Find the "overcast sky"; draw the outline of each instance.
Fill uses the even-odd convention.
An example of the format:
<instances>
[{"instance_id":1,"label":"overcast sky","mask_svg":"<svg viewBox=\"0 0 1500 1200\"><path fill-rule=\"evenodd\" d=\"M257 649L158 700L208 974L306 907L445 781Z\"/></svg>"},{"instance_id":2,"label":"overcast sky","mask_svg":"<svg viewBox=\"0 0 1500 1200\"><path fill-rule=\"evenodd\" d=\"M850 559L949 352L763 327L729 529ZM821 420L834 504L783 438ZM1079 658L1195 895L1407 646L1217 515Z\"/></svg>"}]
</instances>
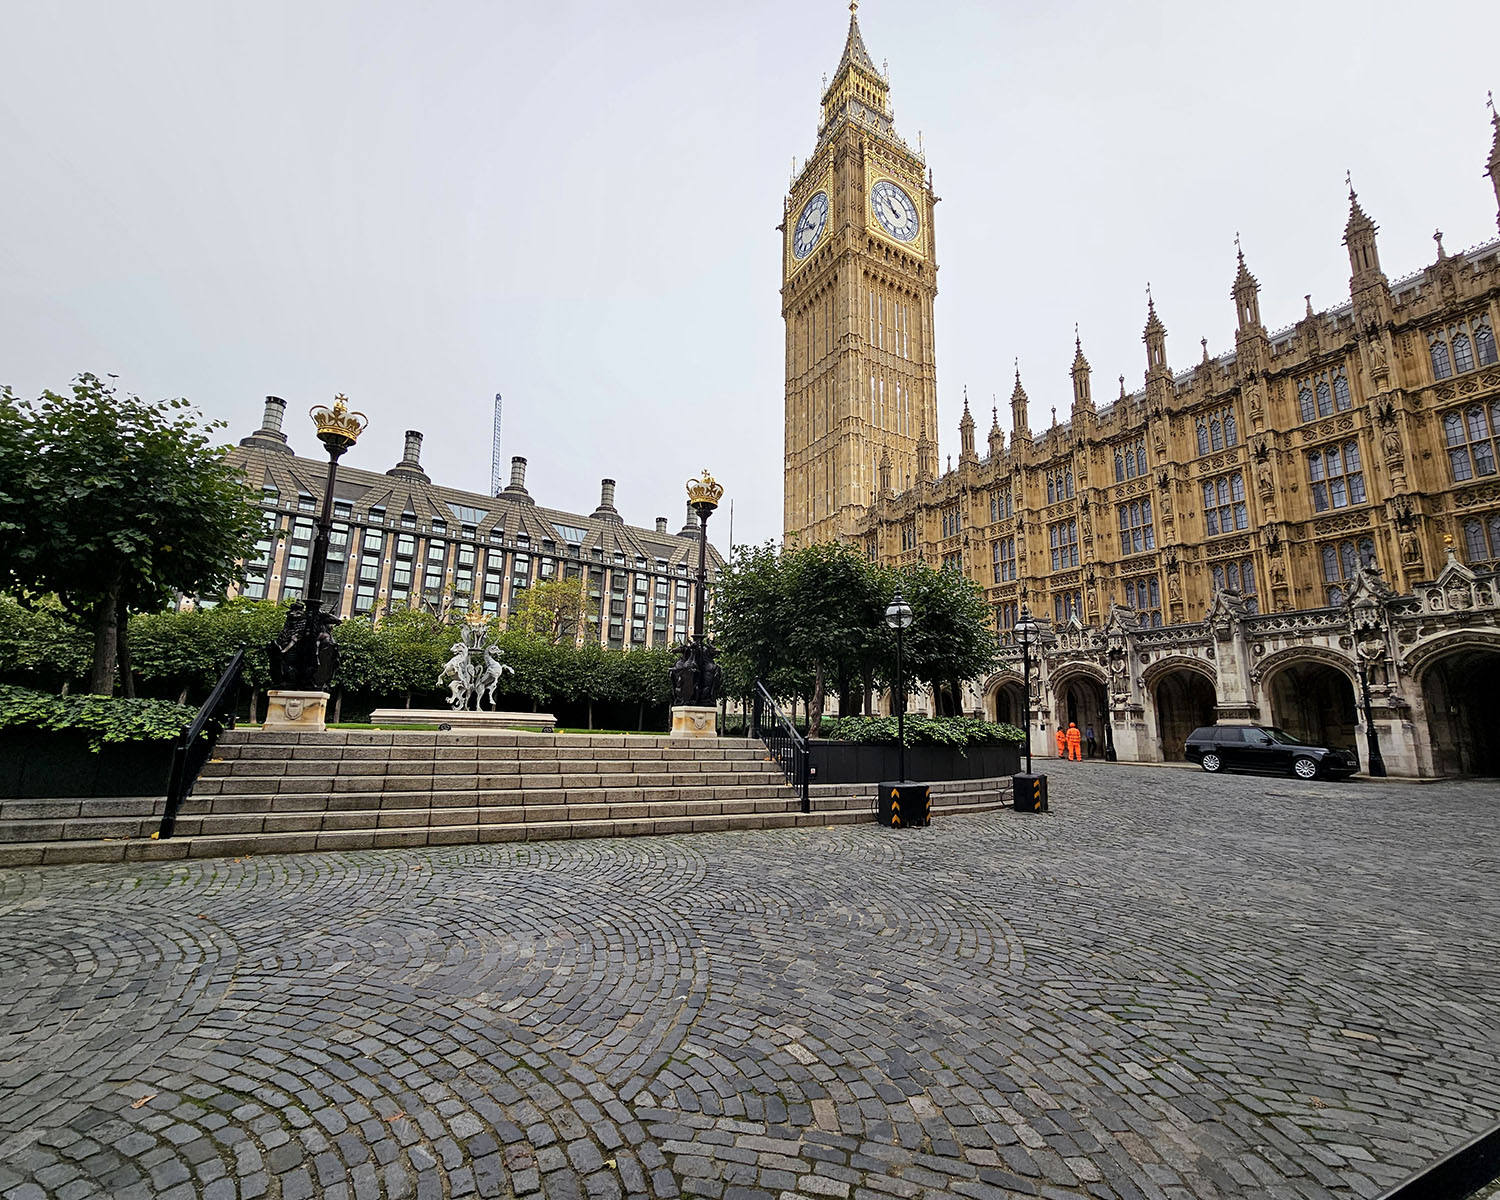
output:
<instances>
[{"instance_id":1,"label":"overcast sky","mask_svg":"<svg viewBox=\"0 0 1500 1200\"><path fill-rule=\"evenodd\" d=\"M487 491L493 394L505 395L502 453L530 458L528 486L541 503L587 513L610 475L628 522L682 516L684 477L707 465L728 487L714 542L726 545L731 497L737 542L780 536L783 378L779 223L792 160L813 150L822 78L839 60L849 15L841 0L639 3L28 2L0 0L0 381L31 397L89 369L145 396L185 395L239 438L257 424L265 393L286 397L294 448L317 450L305 409L343 390L372 422L348 463L382 471L400 459L403 429L425 432L424 464L437 482ZM914 145L920 129L939 195L937 336L942 456L955 454L965 384L984 438L993 392L1004 406L1018 355L1037 427L1067 413L1075 321L1103 400L1144 375L1144 287L1150 280L1176 368L1233 347L1234 234L1239 230L1271 329L1347 297L1345 169L1380 229L1382 264L1393 278L1429 264L1440 225L1449 253L1497 237L1495 196L1482 171L1492 137L1484 93L1500 86L1500 6L1492 1L1212 3L1200 0L959 3L865 0L859 18L872 57L888 60L898 130Z\"/></svg>"}]
</instances>

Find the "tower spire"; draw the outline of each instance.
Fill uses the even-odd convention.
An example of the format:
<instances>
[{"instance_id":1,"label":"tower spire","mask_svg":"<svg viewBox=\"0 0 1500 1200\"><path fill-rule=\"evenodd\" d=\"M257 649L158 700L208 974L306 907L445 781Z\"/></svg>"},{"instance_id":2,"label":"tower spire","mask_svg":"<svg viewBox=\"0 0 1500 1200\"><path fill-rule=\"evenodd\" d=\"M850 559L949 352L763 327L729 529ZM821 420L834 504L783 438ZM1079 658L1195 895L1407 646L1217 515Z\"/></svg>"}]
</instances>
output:
<instances>
[{"instance_id":1,"label":"tower spire","mask_svg":"<svg viewBox=\"0 0 1500 1200\"><path fill-rule=\"evenodd\" d=\"M1487 104L1491 114L1491 121L1494 128L1494 136L1491 150L1487 163L1486 173L1491 177L1496 195L1497 209L1500 209L1500 111L1497 110L1492 91L1487 93ZM1497 212L1497 223L1500 223L1500 212Z\"/></svg>"}]
</instances>

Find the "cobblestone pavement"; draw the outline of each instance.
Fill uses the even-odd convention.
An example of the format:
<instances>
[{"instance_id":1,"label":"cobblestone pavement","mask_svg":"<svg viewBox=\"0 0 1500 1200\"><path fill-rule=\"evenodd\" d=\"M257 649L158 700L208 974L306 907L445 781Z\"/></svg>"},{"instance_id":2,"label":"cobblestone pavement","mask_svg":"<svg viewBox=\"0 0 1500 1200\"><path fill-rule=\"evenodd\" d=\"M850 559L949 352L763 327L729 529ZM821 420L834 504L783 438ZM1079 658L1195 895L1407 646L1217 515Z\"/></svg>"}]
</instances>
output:
<instances>
[{"instance_id":1,"label":"cobblestone pavement","mask_svg":"<svg viewBox=\"0 0 1500 1200\"><path fill-rule=\"evenodd\" d=\"M987 1197L1371 1196L1500 1117L1500 786L1329 784L1051 762L1054 812L957 817L922 832L860 827L21 870L0 872L0 1197L116 1197L634 1196Z\"/></svg>"}]
</instances>

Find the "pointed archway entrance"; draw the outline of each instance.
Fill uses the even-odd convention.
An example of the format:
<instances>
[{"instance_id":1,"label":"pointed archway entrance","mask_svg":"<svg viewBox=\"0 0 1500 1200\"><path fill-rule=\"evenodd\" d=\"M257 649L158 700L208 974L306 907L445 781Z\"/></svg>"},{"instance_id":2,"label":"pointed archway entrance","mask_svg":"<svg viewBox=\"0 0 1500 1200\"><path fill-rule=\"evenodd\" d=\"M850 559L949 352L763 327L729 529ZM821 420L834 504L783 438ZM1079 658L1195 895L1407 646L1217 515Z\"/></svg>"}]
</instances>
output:
<instances>
[{"instance_id":1,"label":"pointed archway entrance","mask_svg":"<svg viewBox=\"0 0 1500 1200\"><path fill-rule=\"evenodd\" d=\"M1459 648L1433 661L1421 675L1422 694L1435 774L1500 776L1500 691L1494 684L1500 677L1500 651Z\"/></svg>"},{"instance_id":2,"label":"pointed archway entrance","mask_svg":"<svg viewBox=\"0 0 1500 1200\"><path fill-rule=\"evenodd\" d=\"M1161 756L1163 761L1182 761L1185 757L1185 745L1188 737L1197 728L1215 723L1216 694L1213 682L1200 671L1182 668L1165 672L1155 681L1152 691Z\"/></svg>"},{"instance_id":3,"label":"pointed archway entrance","mask_svg":"<svg viewBox=\"0 0 1500 1200\"><path fill-rule=\"evenodd\" d=\"M1048 736L1054 736L1057 728L1066 729L1070 722L1076 724L1081 734L1086 736L1089 728L1095 729L1095 754L1102 754L1105 743L1104 726L1108 720L1106 688L1102 678L1097 678L1091 673L1080 672L1075 668L1074 672L1059 680L1054 680L1052 689L1055 700L1053 712L1053 728L1048 731Z\"/></svg>"},{"instance_id":4,"label":"pointed archway entrance","mask_svg":"<svg viewBox=\"0 0 1500 1200\"><path fill-rule=\"evenodd\" d=\"M1273 723L1304 742L1359 752L1357 748L1358 722L1354 688L1350 675L1329 663L1308 659L1296 659L1281 668L1268 682Z\"/></svg>"}]
</instances>

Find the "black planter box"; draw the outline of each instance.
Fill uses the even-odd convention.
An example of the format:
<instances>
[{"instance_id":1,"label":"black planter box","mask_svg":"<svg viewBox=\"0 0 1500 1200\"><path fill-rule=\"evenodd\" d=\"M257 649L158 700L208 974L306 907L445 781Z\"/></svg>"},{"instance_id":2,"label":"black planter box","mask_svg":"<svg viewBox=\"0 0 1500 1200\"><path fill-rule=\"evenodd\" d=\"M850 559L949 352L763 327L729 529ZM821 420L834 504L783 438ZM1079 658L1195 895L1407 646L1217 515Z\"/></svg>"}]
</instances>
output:
<instances>
[{"instance_id":1,"label":"black planter box","mask_svg":"<svg viewBox=\"0 0 1500 1200\"><path fill-rule=\"evenodd\" d=\"M1020 748L1010 745L973 746L962 750L950 747L922 745L907 748L905 756L905 779L919 781L940 781L1008 777L1020 770ZM814 784L877 783L901 778L899 747L893 745L849 743L815 739L808 742Z\"/></svg>"},{"instance_id":2,"label":"black planter box","mask_svg":"<svg viewBox=\"0 0 1500 1200\"><path fill-rule=\"evenodd\" d=\"M170 739L105 745L97 754L90 750L88 734L70 731L0 730L0 799L99 798L166 795L174 744Z\"/></svg>"}]
</instances>

